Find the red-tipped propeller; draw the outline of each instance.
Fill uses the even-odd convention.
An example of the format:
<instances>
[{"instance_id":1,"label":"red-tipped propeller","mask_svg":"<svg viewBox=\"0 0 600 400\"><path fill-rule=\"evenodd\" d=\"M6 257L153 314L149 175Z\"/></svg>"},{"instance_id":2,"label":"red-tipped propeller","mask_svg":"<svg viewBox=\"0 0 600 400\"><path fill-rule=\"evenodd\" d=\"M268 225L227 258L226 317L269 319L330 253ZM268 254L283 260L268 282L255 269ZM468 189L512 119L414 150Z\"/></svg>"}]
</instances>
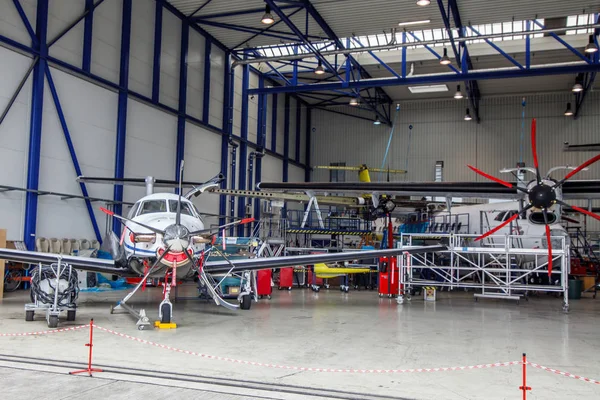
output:
<instances>
[{"instance_id":1,"label":"red-tipped propeller","mask_svg":"<svg viewBox=\"0 0 600 400\"><path fill-rule=\"evenodd\" d=\"M569 207L580 212L596 219L600 220L600 215L598 215L576 206L572 206L556 198L556 190L560 188L566 181L586 167L600 160L600 155L593 157L569 173L560 181L553 185L549 185L543 182L539 169L536 140L536 119L533 119L531 129L531 135L533 158L534 165L536 172L537 184L528 189L523 188L490 175L470 165L467 166L478 174L483 176L504 186L525 192L528 195L529 203L519 214L516 214L498 226L474 239L477 241L491 235L518 218L518 215L532 208L542 209L544 219L548 250L548 274L551 275L552 271L552 248L550 232L550 228L548 222L548 211L553 205L557 203L565 207Z\"/></svg>"}]
</instances>

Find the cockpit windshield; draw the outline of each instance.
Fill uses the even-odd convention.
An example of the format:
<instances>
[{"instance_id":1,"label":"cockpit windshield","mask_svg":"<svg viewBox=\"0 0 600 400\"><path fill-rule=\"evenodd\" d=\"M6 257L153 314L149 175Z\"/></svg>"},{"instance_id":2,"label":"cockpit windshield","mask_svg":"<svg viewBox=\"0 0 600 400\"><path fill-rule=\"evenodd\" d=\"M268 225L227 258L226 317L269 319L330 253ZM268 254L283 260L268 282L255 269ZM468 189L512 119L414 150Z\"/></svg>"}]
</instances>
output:
<instances>
[{"instance_id":1,"label":"cockpit windshield","mask_svg":"<svg viewBox=\"0 0 600 400\"><path fill-rule=\"evenodd\" d=\"M139 211L138 215L141 215L153 213L167 212L167 205L165 200L147 200L142 203Z\"/></svg>"},{"instance_id":2,"label":"cockpit windshield","mask_svg":"<svg viewBox=\"0 0 600 400\"><path fill-rule=\"evenodd\" d=\"M181 213L185 215L195 216L195 214L192 209L193 206L189 203L182 201L181 204ZM177 211L177 205L178 201L176 200L169 200L169 208L170 212L176 213Z\"/></svg>"}]
</instances>

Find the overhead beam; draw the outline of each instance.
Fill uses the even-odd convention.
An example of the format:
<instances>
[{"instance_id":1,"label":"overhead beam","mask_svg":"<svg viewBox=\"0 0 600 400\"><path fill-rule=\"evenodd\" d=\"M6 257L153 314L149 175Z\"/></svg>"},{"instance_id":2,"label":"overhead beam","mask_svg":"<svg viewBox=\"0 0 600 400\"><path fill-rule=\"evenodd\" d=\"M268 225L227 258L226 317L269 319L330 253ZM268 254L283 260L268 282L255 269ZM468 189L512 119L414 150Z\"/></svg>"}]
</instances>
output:
<instances>
[{"instance_id":1,"label":"overhead beam","mask_svg":"<svg viewBox=\"0 0 600 400\"><path fill-rule=\"evenodd\" d=\"M581 110L588 93L591 91L594 85L597 73L595 72L584 74L584 78L582 83L584 90L576 95L576 103L575 112L573 118L578 119L580 115ZM587 56L592 62L596 64L600 64L600 52L596 52ZM593 39L597 47L599 46L598 36L600 33L600 28L594 29ZM597 13L595 22L597 25L600 21L600 13Z\"/></svg>"},{"instance_id":2,"label":"overhead beam","mask_svg":"<svg viewBox=\"0 0 600 400\"><path fill-rule=\"evenodd\" d=\"M529 69L522 70L515 67L503 68L499 68L494 70L472 71L458 74L452 73L413 76L405 78L376 78L350 81L346 84L334 82L310 84L293 87L285 87L285 86L260 89L250 89L247 94L274 93L296 93L348 89L363 89L375 87L398 86L420 84L429 84L451 82L456 82L468 80L505 79L557 75L572 74L580 72L600 72L600 64L569 64L567 65L559 65L547 67L533 67Z\"/></svg>"}]
</instances>

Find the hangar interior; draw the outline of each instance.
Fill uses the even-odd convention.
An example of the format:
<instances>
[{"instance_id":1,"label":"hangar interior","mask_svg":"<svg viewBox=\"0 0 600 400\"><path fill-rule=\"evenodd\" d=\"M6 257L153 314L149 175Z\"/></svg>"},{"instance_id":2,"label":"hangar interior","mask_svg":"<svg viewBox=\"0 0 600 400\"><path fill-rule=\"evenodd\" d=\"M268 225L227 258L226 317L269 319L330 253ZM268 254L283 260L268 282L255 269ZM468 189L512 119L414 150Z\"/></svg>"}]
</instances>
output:
<instances>
[{"instance_id":1,"label":"hangar interior","mask_svg":"<svg viewBox=\"0 0 600 400\"><path fill-rule=\"evenodd\" d=\"M559 398L598 395L600 369L594 359L600 273L600 141L599 53L600 5L591 0L545 1L405 0L0 0L0 259L4 278L0 311L0 367L10 394L20 399L32 380L42 377L67 399L91 390L96 397L133 396L196 398L449 398ZM94 361L108 371L95 373L106 385L67 375L93 353L82 345L94 330ZM163 208L146 212L145 204ZM521 360L525 352L535 364Z\"/></svg>"}]
</instances>

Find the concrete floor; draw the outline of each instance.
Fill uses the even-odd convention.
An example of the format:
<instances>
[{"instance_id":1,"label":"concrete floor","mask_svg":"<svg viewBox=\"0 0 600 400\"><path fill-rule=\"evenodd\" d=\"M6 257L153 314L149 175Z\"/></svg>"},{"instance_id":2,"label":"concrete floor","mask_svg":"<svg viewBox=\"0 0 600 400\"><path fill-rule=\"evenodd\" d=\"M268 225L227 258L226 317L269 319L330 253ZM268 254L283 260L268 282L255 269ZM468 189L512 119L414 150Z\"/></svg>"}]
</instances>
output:
<instances>
[{"instance_id":1,"label":"concrete floor","mask_svg":"<svg viewBox=\"0 0 600 400\"><path fill-rule=\"evenodd\" d=\"M93 318L97 325L137 337L194 352L259 362L308 367L376 369L399 369L461 366L519 360L524 351L532 362L596 379L600 378L598 326L600 321L600 299L594 301L589 294L572 302L570 314L562 313L561 300L541 294L517 305L513 302L498 300L473 301L472 294L461 292L439 293L437 302L427 303L419 298L400 306L394 300L378 298L375 292L354 292L345 295L334 289L314 293L306 289L275 292L272 299L254 303L250 311L232 312L203 301L193 300L177 301L173 317L178 326L176 330L138 331L129 314L109 314L109 306L124 295L125 291L81 293L76 323L61 322L59 328L84 324ZM52 398L73 398L83 393L89 400L130 397L151 399L174 395L178 398L262 398L299 399L303 398L498 399L520 399L521 366L448 372L385 374L367 374L308 372L245 365L179 353L137 342L95 330L94 362L108 370L93 378L65 375L68 371L80 368L87 359L87 329L40 336L0 337L0 383L5 394L10 390L11 398L46 398L51 389ZM600 386L528 367L529 399L600 398ZM32 322L25 322L23 308L28 292L7 293L0 309L0 333L29 332L48 329L41 314ZM151 288L136 297L136 304L145 306L152 321L156 318L161 289ZM182 288L190 295L195 294L193 286Z\"/></svg>"}]
</instances>

